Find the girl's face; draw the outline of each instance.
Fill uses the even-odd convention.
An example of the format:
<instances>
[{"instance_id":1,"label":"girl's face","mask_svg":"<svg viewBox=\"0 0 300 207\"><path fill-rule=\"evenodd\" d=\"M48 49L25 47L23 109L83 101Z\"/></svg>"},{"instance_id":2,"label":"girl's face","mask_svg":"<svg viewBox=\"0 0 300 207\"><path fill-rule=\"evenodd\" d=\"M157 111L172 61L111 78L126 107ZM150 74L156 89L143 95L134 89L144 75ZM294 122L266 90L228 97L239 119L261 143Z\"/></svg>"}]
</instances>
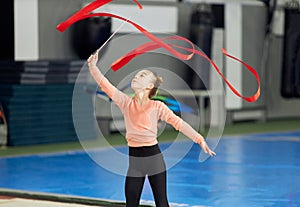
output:
<instances>
[{"instance_id":1,"label":"girl's face","mask_svg":"<svg viewBox=\"0 0 300 207\"><path fill-rule=\"evenodd\" d=\"M154 87L155 78L152 72L148 70L141 70L135 75L131 83L131 86L134 91L138 90L142 90L151 89Z\"/></svg>"}]
</instances>

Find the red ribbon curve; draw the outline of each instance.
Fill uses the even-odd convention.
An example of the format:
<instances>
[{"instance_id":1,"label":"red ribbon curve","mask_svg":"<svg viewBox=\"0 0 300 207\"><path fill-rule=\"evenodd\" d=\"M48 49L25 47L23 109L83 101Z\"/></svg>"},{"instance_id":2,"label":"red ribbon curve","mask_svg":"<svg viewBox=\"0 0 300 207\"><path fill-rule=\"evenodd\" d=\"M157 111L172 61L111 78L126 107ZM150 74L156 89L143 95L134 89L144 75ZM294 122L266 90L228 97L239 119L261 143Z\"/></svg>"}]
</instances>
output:
<instances>
[{"instance_id":1,"label":"red ribbon curve","mask_svg":"<svg viewBox=\"0 0 300 207\"><path fill-rule=\"evenodd\" d=\"M134 58L147 52L152 51L159 48L163 48L165 49L178 58L184 60L189 60L196 54L203 57L212 64L214 68L222 78L235 95L249 102L254 102L259 98L260 94L260 78L256 70L241 60L227 53L225 49L222 49L222 53L226 56L235 60L243 64L254 76L257 81L258 85L257 90L255 94L249 97L242 96L232 85L221 72L215 63L204 53L200 51L195 49L194 44L189 40L183 37L177 36L173 36L163 39L158 38L136 23L117 15L109 13L90 13L94 10L112 1L113 0L95 0L74 14L69 18L65 21L61 23L57 26L57 30L63 32L70 26L74 23L83 19L96 16L106 16L116 18L121 20L126 21L132 25L150 39L152 41L139 46L130 52L121 57L117 60L111 65L112 70L117 71ZM173 44L165 43L169 40L178 40L186 42L192 47L190 48L184 47ZM132 0L138 5L139 9L143 9L142 5L136 0ZM184 54L177 51L176 49L180 49L190 53L188 54Z\"/></svg>"}]
</instances>

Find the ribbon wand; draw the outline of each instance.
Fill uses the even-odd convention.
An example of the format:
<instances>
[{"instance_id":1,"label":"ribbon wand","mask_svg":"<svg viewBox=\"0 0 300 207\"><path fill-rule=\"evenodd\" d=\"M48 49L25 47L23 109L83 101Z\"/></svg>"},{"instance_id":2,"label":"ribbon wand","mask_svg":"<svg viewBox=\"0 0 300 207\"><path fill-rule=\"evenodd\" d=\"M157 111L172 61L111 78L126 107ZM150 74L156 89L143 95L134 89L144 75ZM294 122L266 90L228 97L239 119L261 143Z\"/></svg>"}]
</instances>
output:
<instances>
[{"instance_id":1,"label":"ribbon wand","mask_svg":"<svg viewBox=\"0 0 300 207\"><path fill-rule=\"evenodd\" d=\"M98 50L97 48L97 52L101 51L101 50L113 37L124 25L130 21L132 17L136 16L139 12L141 10L139 10L134 14L133 14L128 18L120 24L120 25L110 36L101 46Z\"/></svg>"}]
</instances>

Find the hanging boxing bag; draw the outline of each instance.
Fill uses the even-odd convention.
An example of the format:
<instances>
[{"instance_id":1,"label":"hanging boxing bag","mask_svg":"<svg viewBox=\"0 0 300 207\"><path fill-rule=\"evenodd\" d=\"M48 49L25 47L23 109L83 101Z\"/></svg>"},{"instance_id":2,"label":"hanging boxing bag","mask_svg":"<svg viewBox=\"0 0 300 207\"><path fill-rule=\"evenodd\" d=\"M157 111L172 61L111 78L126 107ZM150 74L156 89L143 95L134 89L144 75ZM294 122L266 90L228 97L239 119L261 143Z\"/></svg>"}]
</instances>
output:
<instances>
[{"instance_id":1,"label":"hanging boxing bag","mask_svg":"<svg viewBox=\"0 0 300 207\"><path fill-rule=\"evenodd\" d=\"M295 92L294 96L298 98L300 98L300 36L298 39L298 46L297 53L295 59L295 74L296 78L295 85Z\"/></svg>"},{"instance_id":2,"label":"hanging boxing bag","mask_svg":"<svg viewBox=\"0 0 300 207\"><path fill-rule=\"evenodd\" d=\"M286 98L300 98L300 23L299 25L300 17L300 8L285 8L285 27L284 44L283 61L282 70L281 91L281 95Z\"/></svg>"},{"instance_id":3,"label":"hanging boxing bag","mask_svg":"<svg viewBox=\"0 0 300 207\"><path fill-rule=\"evenodd\" d=\"M201 4L196 4L192 12L191 19L190 40L195 44L210 58L211 54L212 35L214 24L214 19L211 7L211 5L204 3L199 3ZM207 89L209 86L209 75L210 63L203 58L195 60L197 61L194 64L197 71L198 75L192 75L191 86L192 89ZM200 80L199 75L201 78Z\"/></svg>"},{"instance_id":4,"label":"hanging boxing bag","mask_svg":"<svg viewBox=\"0 0 300 207\"><path fill-rule=\"evenodd\" d=\"M102 44L108 39L111 34L111 18L109 17L90 17L92 18L87 18L77 22L73 25L72 36L72 45L74 50L81 60L82 59L86 59L94 52L101 47ZM100 53L104 53L106 48L107 48L108 44L100 51Z\"/></svg>"}]
</instances>

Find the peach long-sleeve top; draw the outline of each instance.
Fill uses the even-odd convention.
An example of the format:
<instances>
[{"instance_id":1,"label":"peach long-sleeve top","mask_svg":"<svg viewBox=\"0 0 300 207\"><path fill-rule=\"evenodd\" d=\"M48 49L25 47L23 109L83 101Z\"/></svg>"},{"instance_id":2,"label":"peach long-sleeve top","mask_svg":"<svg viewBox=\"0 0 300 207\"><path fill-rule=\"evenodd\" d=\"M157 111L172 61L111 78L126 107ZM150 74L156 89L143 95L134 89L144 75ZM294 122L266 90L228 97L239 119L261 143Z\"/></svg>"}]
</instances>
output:
<instances>
[{"instance_id":1,"label":"peach long-sleeve top","mask_svg":"<svg viewBox=\"0 0 300 207\"><path fill-rule=\"evenodd\" d=\"M150 146L154 145L158 143L157 138L158 120L162 120L171 125L177 130L178 130L186 136L193 140L194 142L199 143L203 141L203 137L197 132L187 123L169 109L163 102L151 100L147 101L144 105L140 105L135 99L120 91L114 86L100 73L98 68L91 69L91 73L94 78L103 91L107 94L120 109L124 117L125 124L126 128L126 139L129 147L133 147Z\"/></svg>"}]
</instances>

